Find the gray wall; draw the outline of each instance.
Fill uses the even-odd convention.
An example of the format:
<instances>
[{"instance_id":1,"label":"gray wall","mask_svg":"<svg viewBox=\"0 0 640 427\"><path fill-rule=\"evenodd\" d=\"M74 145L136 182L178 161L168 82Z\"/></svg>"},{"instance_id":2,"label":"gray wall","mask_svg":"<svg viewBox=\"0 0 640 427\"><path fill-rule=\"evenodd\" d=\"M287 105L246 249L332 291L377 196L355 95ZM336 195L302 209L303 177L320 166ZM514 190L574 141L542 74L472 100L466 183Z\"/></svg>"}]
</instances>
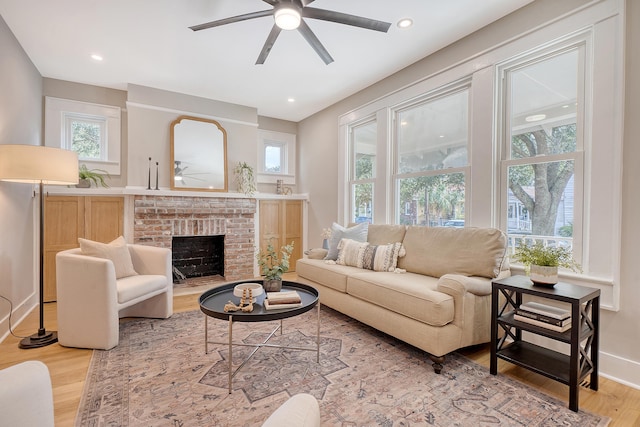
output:
<instances>
[{"instance_id":1,"label":"gray wall","mask_svg":"<svg viewBox=\"0 0 640 427\"><path fill-rule=\"evenodd\" d=\"M0 182L0 294L12 301L16 318L25 315L37 300L37 277L34 273L34 262L37 262L37 255L34 251L34 219L31 214L37 206L37 198L32 197L33 185ZM42 78L12 34L4 21L0 16L0 49L2 59L0 61L0 94L0 144L19 144L42 145ZM4 336L8 330L9 304L2 300L0 304L0 336Z\"/></svg>"},{"instance_id":2,"label":"gray wall","mask_svg":"<svg viewBox=\"0 0 640 427\"><path fill-rule=\"evenodd\" d=\"M500 43L552 19L592 2L585 0L538 0L521 9L350 97L298 123L299 146L299 191L309 193L308 230L309 246L319 246L321 229L338 219L337 193L338 118L349 111L472 57ZM640 147L637 141L640 134L640 79L640 1L626 0L627 15L626 32L626 96L625 103L623 197L621 281L621 309L617 312L602 310L600 372L640 388L640 311L636 308L640 302L640 274L635 267L637 263L637 245L640 240L640 223L637 219L640 208L640 193L637 186L640 181Z\"/></svg>"}]
</instances>

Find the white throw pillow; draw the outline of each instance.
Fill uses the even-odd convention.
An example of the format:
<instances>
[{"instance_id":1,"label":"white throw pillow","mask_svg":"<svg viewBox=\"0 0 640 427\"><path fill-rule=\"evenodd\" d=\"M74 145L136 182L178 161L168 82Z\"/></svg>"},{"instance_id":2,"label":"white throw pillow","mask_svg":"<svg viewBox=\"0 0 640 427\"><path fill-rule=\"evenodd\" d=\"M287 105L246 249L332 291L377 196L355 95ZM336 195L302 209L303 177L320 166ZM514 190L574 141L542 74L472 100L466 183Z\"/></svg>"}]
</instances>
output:
<instances>
[{"instance_id":1,"label":"white throw pillow","mask_svg":"<svg viewBox=\"0 0 640 427\"><path fill-rule=\"evenodd\" d=\"M362 223L350 228L346 228L334 222L331 228L332 232L331 237L329 240L329 248L325 260L337 260L338 254L338 245L343 238L354 240L360 242L366 242L368 234L368 223Z\"/></svg>"},{"instance_id":2,"label":"white throw pillow","mask_svg":"<svg viewBox=\"0 0 640 427\"><path fill-rule=\"evenodd\" d=\"M130 253L128 249L127 244L124 238L121 236L107 244L80 238L78 240L82 254L85 255L111 260L115 268L116 279L135 275L139 274L134 269Z\"/></svg>"}]
</instances>

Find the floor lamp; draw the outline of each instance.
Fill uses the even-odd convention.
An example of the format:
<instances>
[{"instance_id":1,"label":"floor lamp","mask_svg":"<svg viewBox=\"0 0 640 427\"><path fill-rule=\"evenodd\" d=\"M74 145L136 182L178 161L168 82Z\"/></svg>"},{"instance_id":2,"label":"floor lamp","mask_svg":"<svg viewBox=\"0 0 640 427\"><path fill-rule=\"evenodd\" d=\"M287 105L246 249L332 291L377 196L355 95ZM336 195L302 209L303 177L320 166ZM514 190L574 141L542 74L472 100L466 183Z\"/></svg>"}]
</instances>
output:
<instances>
[{"instance_id":1,"label":"floor lamp","mask_svg":"<svg viewBox=\"0 0 640 427\"><path fill-rule=\"evenodd\" d=\"M78 183L78 158L75 152L56 148L28 145L0 145L0 180L4 181L35 184L39 184L39 328L37 333L21 340L19 347L25 349L43 347L54 343L58 340L56 331L47 331L44 326L44 274L43 270L44 262L44 185L72 185Z\"/></svg>"}]
</instances>

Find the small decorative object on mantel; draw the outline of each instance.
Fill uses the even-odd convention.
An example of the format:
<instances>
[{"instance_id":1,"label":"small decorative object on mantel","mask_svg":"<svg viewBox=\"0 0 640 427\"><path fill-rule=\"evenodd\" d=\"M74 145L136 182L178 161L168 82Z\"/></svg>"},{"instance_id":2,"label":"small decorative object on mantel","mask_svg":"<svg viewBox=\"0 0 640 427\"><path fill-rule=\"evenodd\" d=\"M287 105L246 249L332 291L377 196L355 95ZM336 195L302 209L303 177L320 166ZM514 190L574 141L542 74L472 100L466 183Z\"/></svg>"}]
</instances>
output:
<instances>
[{"instance_id":1,"label":"small decorative object on mantel","mask_svg":"<svg viewBox=\"0 0 640 427\"><path fill-rule=\"evenodd\" d=\"M147 159L149 160L148 171L148 185L147 190L151 190L151 162L152 158L150 157Z\"/></svg>"},{"instance_id":2,"label":"small decorative object on mantel","mask_svg":"<svg viewBox=\"0 0 640 427\"><path fill-rule=\"evenodd\" d=\"M159 190L158 184L158 180L159 172L158 173L159 166L159 162L156 162L156 181L155 190Z\"/></svg>"},{"instance_id":3,"label":"small decorative object on mantel","mask_svg":"<svg viewBox=\"0 0 640 427\"><path fill-rule=\"evenodd\" d=\"M288 271L289 267L289 259L293 249L294 244L293 240L290 244L283 246L280 250L280 256L276 251L270 242L267 246L266 251L259 251L256 256L262 274L265 278L263 284L264 290L267 292L279 292L282 287L282 274Z\"/></svg>"},{"instance_id":4,"label":"small decorative object on mantel","mask_svg":"<svg viewBox=\"0 0 640 427\"><path fill-rule=\"evenodd\" d=\"M536 285L549 287L553 287L558 281L558 267L566 268L576 272L582 272L581 267L573 258L571 249L563 246L544 246L540 240L533 244L522 243L517 246L512 257L514 261L521 262L529 272L530 279Z\"/></svg>"},{"instance_id":5,"label":"small decorative object on mantel","mask_svg":"<svg viewBox=\"0 0 640 427\"><path fill-rule=\"evenodd\" d=\"M90 188L92 183L96 186L101 186L107 188L109 187L104 178L105 176L110 177L110 176L106 171L99 169L94 169L90 170L84 164L79 167L78 171L79 179L79 183L75 186L78 188Z\"/></svg>"},{"instance_id":6,"label":"small decorative object on mantel","mask_svg":"<svg viewBox=\"0 0 640 427\"><path fill-rule=\"evenodd\" d=\"M252 196L256 191L256 187L253 167L245 162L238 162L238 163L234 170L235 180L237 184L237 188L238 192L244 193L248 196Z\"/></svg>"}]
</instances>

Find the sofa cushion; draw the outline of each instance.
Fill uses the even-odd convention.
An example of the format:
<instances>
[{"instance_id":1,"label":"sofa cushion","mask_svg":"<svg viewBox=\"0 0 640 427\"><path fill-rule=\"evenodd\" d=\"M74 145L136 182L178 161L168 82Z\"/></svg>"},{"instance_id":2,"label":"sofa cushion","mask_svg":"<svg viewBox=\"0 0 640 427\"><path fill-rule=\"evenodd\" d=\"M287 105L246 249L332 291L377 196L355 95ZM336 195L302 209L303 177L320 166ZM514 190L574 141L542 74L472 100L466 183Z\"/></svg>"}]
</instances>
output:
<instances>
[{"instance_id":1,"label":"sofa cushion","mask_svg":"<svg viewBox=\"0 0 640 427\"><path fill-rule=\"evenodd\" d=\"M328 264L332 261L309 259L299 259L296 264L296 272L299 277L311 280L325 286L346 294L346 287L348 275L364 271L362 269L355 267L336 264Z\"/></svg>"},{"instance_id":2,"label":"sofa cushion","mask_svg":"<svg viewBox=\"0 0 640 427\"><path fill-rule=\"evenodd\" d=\"M338 256L338 245L343 238L355 240L361 242L366 242L368 233L368 223L359 224L352 227L346 228L336 223L333 223L331 228L332 232L331 237L329 240L329 244L328 253L325 259L330 260L336 260Z\"/></svg>"},{"instance_id":3,"label":"sofa cushion","mask_svg":"<svg viewBox=\"0 0 640 427\"><path fill-rule=\"evenodd\" d=\"M83 255L91 256L111 260L115 269L116 279L135 275L139 274L134 269L131 256L125 240L122 236L107 244L93 241L81 238L77 238Z\"/></svg>"},{"instance_id":4,"label":"sofa cushion","mask_svg":"<svg viewBox=\"0 0 640 427\"><path fill-rule=\"evenodd\" d=\"M373 245L382 245L391 243L402 242L404 238L406 230L406 226L402 225L382 225L370 224L368 227L368 232L367 241Z\"/></svg>"},{"instance_id":5,"label":"sofa cushion","mask_svg":"<svg viewBox=\"0 0 640 427\"><path fill-rule=\"evenodd\" d=\"M436 227L410 226L407 230L403 242L407 255L399 260L398 267L408 271L435 277L440 277L445 274L456 274L494 278L498 276L506 255L506 237L502 231L491 228L458 228Z\"/></svg>"},{"instance_id":6,"label":"sofa cushion","mask_svg":"<svg viewBox=\"0 0 640 427\"><path fill-rule=\"evenodd\" d=\"M167 277L163 275L137 275L122 278L116 281L117 293L117 300L119 304L123 304L142 296L148 296L149 293L165 289L167 285Z\"/></svg>"},{"instance_id":7,"label":"sofa cushion","mask_svg":"<svg viewBox=\"0 0 640 427\"><path fill-rule=\"evenodd\" d=\"M410 273L400 274L388 272L365 272L354 274L347 279L347 294L433 326L443 326L453 321L455 312L453 297L436 290L438 279L433 277Z\"/></svg>"}]
</instances>

